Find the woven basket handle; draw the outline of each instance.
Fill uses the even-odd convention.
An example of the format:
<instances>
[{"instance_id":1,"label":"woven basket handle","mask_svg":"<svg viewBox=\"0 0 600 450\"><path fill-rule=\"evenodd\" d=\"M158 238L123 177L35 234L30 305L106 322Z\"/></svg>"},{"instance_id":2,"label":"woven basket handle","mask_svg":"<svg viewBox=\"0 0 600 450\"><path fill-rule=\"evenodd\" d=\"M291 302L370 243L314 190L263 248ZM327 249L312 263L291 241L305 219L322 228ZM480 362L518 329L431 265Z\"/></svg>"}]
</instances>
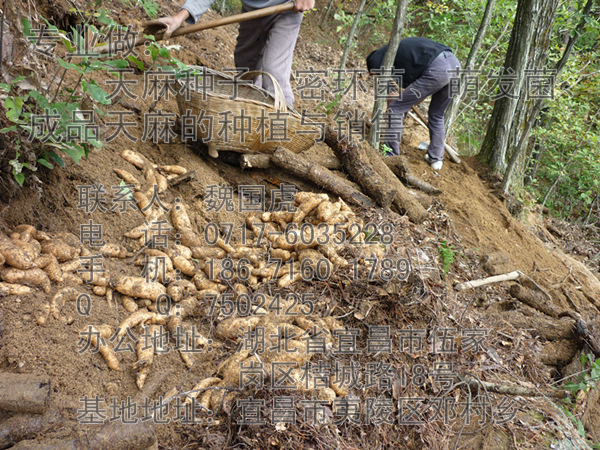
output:
<instances>
[{"instance_id":1,"label":"woven basket handle","mask_svg":"<svg viewBox=\"0 0 600 450\"><path fill-rule=\"evenodd\" d=\"M266 76L270 79L274 87L274 108L283 112L287 112L287 106L283 92L282 88L274 77L270 73L262 71L257 70L251 71L245 73L240 76L240 79L245 79L254 78L259 75Z\"/></svg>"}]
</instances>

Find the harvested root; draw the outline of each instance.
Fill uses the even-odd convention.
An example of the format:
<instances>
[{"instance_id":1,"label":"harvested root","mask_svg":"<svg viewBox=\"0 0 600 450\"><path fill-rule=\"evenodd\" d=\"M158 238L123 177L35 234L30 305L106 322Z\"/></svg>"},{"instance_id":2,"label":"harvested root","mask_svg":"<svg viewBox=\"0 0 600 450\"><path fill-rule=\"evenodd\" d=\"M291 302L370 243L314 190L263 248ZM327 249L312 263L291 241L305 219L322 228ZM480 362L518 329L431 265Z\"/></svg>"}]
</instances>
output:
<instances>
[{"instance_id":1,"label":"harvested root","mask_svg":"<svg viewBox=\"0 0 600 450\"><path fill-rule=\"evenodd\" d=\"M138 371L136 378L136 384L140 390L143 388L147 376L154 357L154 345L152 345L152 339L142 338L145 336L153 337L155 333L157 333L159 328L155 325L151 325L145 329L143 334L138 340L136 349L138 358L137 362L131 366Z\"/></svg>"},{"instance_id":2,"label":"harvested root","mask_svg":"<svg viewBox=\"0 0 600 450\"><path fill-rule=\"evenodd\" d=\"M75 301L81 293L72 287L67 287L60 290L54 295L49 303L49 311L55 319L59 320L60 309L65 305L66 301Z\"/></svg>"},{"instance_id":3,"label":"harvested root","mask_svg":"<svg viewBox=\"0 0 600 450\"><path fill-rule=\"evenodd\" d=\"M196 286L191 282L187 280L181 280L173 283L170 283L167 289L167 293L174 302L179 302L184 299L188 297L196 294L197 290Z\"/></svg>"},{"instance_id":4,"label":"harvested root","mask_svg":"<svg viewBox=\"0 0 600 450\"><path fill-rule=\"evenodd\" d=\"M58 261L54 255L46 254L38 257L35 262L37 266L45 271L52 282L53 281L59 283L63 281L62 272L60 265Z\"/></svg>"},{"instance_id":5,"label":"harvested root","mask_svg":"<svg viewBox=\"0 0 600 450\"><path fill-rule=\"evenodd\" d=\"M212 386L219 384L221 381L221 379L216 377L209 377L202 380L198 383L192 388L192 392L188 393L186 398L185 403L192 403L192 399L196 399L201 392L205 389ZM207 409L208 409L208 406L204 405Z\"/></svg>"},{"instance_id":6,"label":"harvested root","mask_svg":"<svg viewBox=\"0 0 600 450\"><path fill-rule=\"evenodd\" d=\"M300 202L298 206L298 210L294 214L293 218L293 222L298 224L302 222L306 216L315 208L319 206L321 202L328 200L327 194L313 194L305 197L303 196L299 199L296 195L296 203Z\"/></svg>"},{"instance_id":7,"label":"harvested root","mask_svg":"<svg viewBox=\"0 0 600 450\"><path fill-rule=\"evenodd\" d=\"M127 257L127 251L125 248L113 243L106 243L104 246L100 247L98 251L102 254L103 257L107 257L120 258L122 259Z\"/></svg>"},{"instance_id":8,"label":"harvested root","mask_svg":"<svg viewBox=\"0 0 600 450\"><path fill-rule=\"evenodd\" d=\"M122 296L122 302L123 306L127 312L132 313L136 312L139 308L138 305L132 297L123 295L125 296Z\"/></svg>"},{"instance_id":9,"label":"harvested root","mask_svg":"<svg viewBox=\"0 0 600 450\"><path fill-rule=\"evenodd\" d=\"M129 172L125 170L119 169L114 168L113 170L119 178L126 182L124 183L130 184L134 186L134 190L139 191L141 188L141 184L139 180L132 174Z\"/></svg>"},{"instance_id":10,"label":"harvested root","mask_svg":"<svg viewBox=\"0 0 600 450\"><path fill-rule=\"evenodd\" d=\"M81 251L79 246L72 246L60 239L55 239L48 241L42 241L41 246L42 253L47 254L52 254L57 258L59 262L64 262L72 260L79 256Z\"/></svg>"},{"instance_id":11,"label":"harvested root","mask_svg":"<svg viewBox=\"0 0 600 450\"><path fill-rule=\"evenodd\" d=\"M40 255L41 251L41 246L39 242L33 239L27 242L20 239L12 239L15 246L21 249L26 253L30 260L34 260Z\"/></svg>"},{"instance_id":12,"label":"harvested root","mask_svg":"<svg viewBox=\"0 0 600 450\"><path fill-rule=\"evenodd\" d=\"M194 276L198 270L192 262L181 255L174 255L171 259L175 268L180 270L180 272L191 277L195 277Z\"/></svg>"},{"instance_id":13,"label":"harvested root","mask_svg":"<svg viewBox=\"0 0 600 450\"><path fill-rule=\"evenodd\" d=\"M15 268L4 268L0 273L1 278L8 283L15 284L29 284L40 287L47 293L49 293L51 284L47 274L42 269L34 268L26 270L22 270Z\"/></svg>"},{"instance_id":14,"label":"harvested root","mask_svg":"<svg viewBox=\"0 0 600 450\"><path fill-rule=\"evenodd\" d=\"M112 348L106 343L102 344L102 339L100 343L97 342L97 336L100 332L92 326L85 326L80 332L80 337L87 337L90 339L90 343L94 349L97 348L104 358L106 362L108 367L112 370L121 370L119 362Z\"/></svg>"},{"instance_id":15,"label":"harvested root","mask_svg":"<svg viewBox=\"0 0 600 450\"><path fill-rule=\"evenodd\" d=\"M132 297L149 299L155 301L156 301L159 296L166 294L166 287L157 282L148 282L145 278L141 277L126 276L118 280L114 285L115 289L122 294Z\"/></svg>"},{"instance_id":16,"label":"harvested root","mask_svg":"<svg viewBox=\"0 0 600 450\"><path fill-rule=\"evenodd\" d=\"M217 247L192 247L191 250L193 258L201 260L216 259L221 259L227 256L226 252L222 249Z\"/></svg>"},{"instance_id":17,"label":"harvested root","mask_svg":"<svg viewBox=\"0 0 600 450\"><path fill-rule=\"evenodd\" d=\"M129 150L125 150L120 154L123 159L137 167L139 169L143 169L147 166L151 166L150 162L142 155L137 152Z\"/></svg>"},{"instance_id":18,"label":"harvested root","mask_svg":"<svg viewBox=\"0 0 600 450\"><path fill-rule=\"evenodd\" d=\"M191 221L186 211L184 204L178 202L175 207L171 211L171 220L174 227L179 231L189 230L192 231L192 226Z\"/></svg>"},{"instance_id":19,"label":"harvested root","mask_svg":"<svg viewBox=\"0 0 600 450\"><path fill-rule=\"evenodd\" d=\"M164 166L160 166L157 168L161 171L170 173L178 175L183 175L187 173L188 171L187 169L181 166L175 165L162 165Z\"/></svg>"},{"instance_id":20,"label":"harvested root","mask_svg":"<svg viewBox=\"0 0 600 450\"><path fill-rule=\"evenodd\" d=\"M4 235L0 233L0 253L4 257L5 263L17 269L26 270L35 267L34 261L30 258L25 250L16 246L13 241Z\"/></svg>"},{"instance_id":21,"label":"harvested root","mask_svg":"<svg viewBox=\"0 0 600 450\"><path fill-rule=\"evenodd\" d=\"M107 287L105 286L93 286L92 291L94 294L100 297L106 295Z\"/></svg>"},{"instance_id":22,"label":"harvested root","mask_svg":"<svg viewBox=\"0 0 600 450\"><path fill-rule=\"evenodd\" d=\"M146 309L139 309L126 319L119 325L119 331L117 335L118 337L122 337L127 333L127 329L130 329L140 324L148 322L151 324L155 323L159 324L163 324L166 322L166 318L154 312L151 312Z\"/></svg>"},{"instance_id":23,"label":"harvested root","mask_svg":"<svg viewBox=\"0 0 600 450\"><path fill-rule=\"evenodd\" d=\"M217 326L215 331L217 336L227 339L235 339L245 331L249 329L253 329L260 323L262 319L261 317L251 316L252 317L234 318L229 318L220 322Z\"/></svg>"},{"instance_id":24,"label":"harvested root","mask_svg":"<svg viewBox=\"0 0 600 450\"><path fill-rule=\"evenodd\" d=\"M32 288L24 285L0 282L0 298L9 295L25 295L34 292Z\"/></svg>"}]
</instances>

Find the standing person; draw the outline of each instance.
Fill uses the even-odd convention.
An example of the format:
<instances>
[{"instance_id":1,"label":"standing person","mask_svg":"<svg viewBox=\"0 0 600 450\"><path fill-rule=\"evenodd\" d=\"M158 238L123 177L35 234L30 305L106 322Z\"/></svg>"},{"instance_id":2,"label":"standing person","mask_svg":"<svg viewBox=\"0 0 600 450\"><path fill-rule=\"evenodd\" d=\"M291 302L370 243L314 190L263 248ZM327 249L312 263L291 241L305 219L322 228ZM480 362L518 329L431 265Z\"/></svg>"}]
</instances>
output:
<instances>
[{"instance_id":1,"label":"standing person","mask_svg":"<svg viewBox=\"0 0 600 450\"><path fill-rule=\"evenodd\" d=\"M399 75L392 77L400 79L403 90L400 95L389 103L387 112L389 121L386 125L384 142L392 151L391 155L399 155L399 142L403 128L403 117L413 106L431 95L431 100L428 113L428 125L430 136L430 143L425 158L434 170L441 170L443 163L445 135L444 122L445 111L450 102L450 78L452 73L460 69L460 64L449 47L426 38L418 37L401 39L394 62L394 68ZM387 45L370 53L366 60L369 71L381 69L385 53L387 49Z\"/></svg>"},{"instance_id":2,"label":"standing person","mask_svg":"<svg viewBox=\"0 0 600 450\"><path fill-rule=\"evenodd\" d=\"M258 70L270 73L278 82L282 88L286 101L292 107L294 103L294 96L291 88L290 81L293 54L303 16L302 12L310 10L314 7L314 0L295 0L294 11L251 20L240 23L238 38L234 54L234 60L237 68L246 68L251 71ZM165 40L185 22L193 25L209 8L215 0L186 0L180 11L174 15L158 19L167 26L165 33ZM242 12L251 11L284 3L288 0L242 0ZM272 83L268 79L261 77L256 83L273 93Z\"/></svg>"}]
</instances>

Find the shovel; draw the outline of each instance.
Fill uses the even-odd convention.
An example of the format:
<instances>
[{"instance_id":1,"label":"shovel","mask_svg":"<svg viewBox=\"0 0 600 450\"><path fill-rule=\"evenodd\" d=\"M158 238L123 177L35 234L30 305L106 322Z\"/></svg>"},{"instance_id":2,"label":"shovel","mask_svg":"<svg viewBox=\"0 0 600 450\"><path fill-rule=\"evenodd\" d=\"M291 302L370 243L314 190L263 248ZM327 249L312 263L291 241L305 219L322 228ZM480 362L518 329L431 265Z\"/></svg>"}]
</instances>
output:
<instances>
[{"instance_id":1,"label":"shovel","mask_svg":"<svg viewBox=\"0 0 600 450\"><path fill-rule=\"evenodd\" d=\"M222 18L200 23L190 26L177 29L172 33L171 38L225 25L242 22L294 10L294 2L292 1L283 4L255 10ZM136 38L133 47L142 45L148 41L154 40L147 38L143 35L153 35L156 41L162 40L166 26L157 20L143 23L144 28L142 36ZM99 54L109 53L111 44L106 44L94 50ZM120 46L119 51L123 51L122 46L122 42ZM113 47L113 51L118 50Z\"/></svg>"}]
</instances>

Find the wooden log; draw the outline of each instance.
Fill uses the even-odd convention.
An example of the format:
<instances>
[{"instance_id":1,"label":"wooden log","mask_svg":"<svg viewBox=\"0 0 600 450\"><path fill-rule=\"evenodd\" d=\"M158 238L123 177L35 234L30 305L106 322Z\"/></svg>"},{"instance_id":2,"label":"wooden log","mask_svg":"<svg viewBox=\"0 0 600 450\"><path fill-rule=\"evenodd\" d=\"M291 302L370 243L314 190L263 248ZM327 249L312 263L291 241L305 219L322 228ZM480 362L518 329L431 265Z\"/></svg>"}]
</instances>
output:
<instances>
[{"instance_id":1,"label":"wooden log","mask_svg":"<svg viewBox=\"0 0 600 450\"><path fill-rule=\"evenodd\" d=\"M327 127L325 138L325 143L332 148L347 172L376 203L383 207L390 207L398 192L377 173L371 164L368 156L365 152L365 147L351 143L346 139L338 140L338 134L329 127Z\"/></svg>"},{"instance_id":2,"label":"wooden log","mask_svg":"<svg viewBox=\"0 0 600 450\"><path fill-rule=\"evenodd\" d=\"M8 448L25 439L31 439L38 435L43 430L43 415L39 414L34 414L28 415L22 414L18 414L5 420L0 423L0 449Z\"/></svg>"},{"instance_id":3,"label":"wooden log","mask_svg":"<svg viewBox=\"0 0 600 450\"><path fill-rule=\"evenodd\" d=\"M442 193L442 191L417 177L411 173L408 163L403 155L385 157L384 162L390 169L400 180L421 190L431 195L438 195Z\"/></svg>"},{"instance_id":4,"label":"wooden log","mask_svg":"<svg viewBox=\"0 0 600 450\"><path fill-rule=\"evenodd\" d=\"M243 169L266 169L272 167L271 159L271 155L260 153L258 154L243 154L240 158L240 167ZM330 170L341 170L342 167L338 158L331 156L324 156L319 158L318 162L320 166ZM302 153L297 155L302 157ZM304 158L309 162L311 162L308 159Z\"/></svg>"},{"instance_id":5,"label":"wooden log","mask_svg":"<svg viewBox=\"0 0 600 450\"><path fill-rule=\"evenodd\" d=\"M152 446L156 446L157 442L154 425L151 421L132 424L125 424L120 421L116 421L102 426L93 432L84 437L77 439L71 439L46 443L35 440L21 441L11 449L22 450L32 450L36 449L51 450L140 450L146 450Z\"/></svg>"},{"instance_id":6,"label":"wooden log","mask_svg":"<svg viewBox=\"0 0 600 450\"><path fill-rule=\"evenodd\" d=\"M340 141L337 134L332 128L328 127L325 136L325 143L332 148L342 163L343 167L368 195L374 198L379 205L385 207L390 206L392 201L399 211L405 212L413 223L421 223L428 217L427 212L417 200L391 171L386 165L376 150L367 143L351 143L345 138Z\"/></svg>"},{"instance_id":7,"label":"wooden log","mask_svg":"<svg viewBox=\"0 0 600 450\"><path fill-rule=\"evenodd\" d=\"M365 208L375 206L373 201L327 169L318 165L310 163L300 156L282 147L277 147L274 152L270 157L273 164L301 178L309 180L340 197L349 204L360 206Z\"/></svg>"},{"instance_id":8,"label":"wooden log","mask_svg":"<svg viewBox=\"0 0 600 450\"><path fill-rule=\"evenodd\" d=\"M48 377L42 377L29 374L0 373L0 410L25 413L41 414L45 410L50 391L50 381Z\"/></svg>"},{"instance_id":9,"label":"wooden log","mask_svg":"<svg viewBox=\"0 0 600 450\"><path fill-rule=\"evenodd\" d=\"M578 349L577 343L570 340L556 340L544 344L543 348L539 355L541 362L546 365L556 366L561 367L569 363L575 355Z\"/></svg>"},{"instance_id":10,"label":"wooden log","mask_svg":"<svg viewBox=\"0 0 600 450\"><path fill-rule=\"evenodd\" d=\"M521 301L531 307L553 318L559 318L561 311L557 310L555 307L548 303L547 297L541 292L514 283L510 288L509 292L512 297Z\"/></svg>"},{"instance_id":11,"label":"wooden log","mask_svg":"<svg viewBox=\"0 0 600 450\"><path fill-rule=\"evenodd\" d=\"M394 200L394 204L401 212L405 212L409 218L413 223L421 223L428 218L428 214L424 207L419 202L400 181L397 177L388 167L384 161L384 157L366 142L361 145L373 167L380 177L382 177L389 186L398 191L398 194Z\"/></svg>"}]
</instances>

